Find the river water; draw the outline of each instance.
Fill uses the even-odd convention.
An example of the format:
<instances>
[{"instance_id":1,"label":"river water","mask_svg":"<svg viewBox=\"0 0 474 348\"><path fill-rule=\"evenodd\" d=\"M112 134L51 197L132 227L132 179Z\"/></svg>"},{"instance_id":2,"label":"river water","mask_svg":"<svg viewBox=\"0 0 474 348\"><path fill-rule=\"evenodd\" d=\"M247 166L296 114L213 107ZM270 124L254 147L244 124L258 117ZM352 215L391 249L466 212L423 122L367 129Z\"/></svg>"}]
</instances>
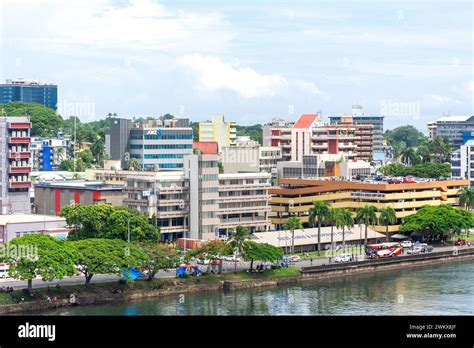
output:
<instances>
[{"instance_id":1,"label":"river water","mask_svg":"<svg viewBox=\"0 0 474 348\"><path fill-rule=\"evenodd\" d=\"M269 287L228 292L210 292L124 302L105 305L63 308L42 313L48 315L223 315L474 315L474 262L468 262L420 268L376 273L336 279L314 281L278 287Z\"/></svg>"}]
</instances>

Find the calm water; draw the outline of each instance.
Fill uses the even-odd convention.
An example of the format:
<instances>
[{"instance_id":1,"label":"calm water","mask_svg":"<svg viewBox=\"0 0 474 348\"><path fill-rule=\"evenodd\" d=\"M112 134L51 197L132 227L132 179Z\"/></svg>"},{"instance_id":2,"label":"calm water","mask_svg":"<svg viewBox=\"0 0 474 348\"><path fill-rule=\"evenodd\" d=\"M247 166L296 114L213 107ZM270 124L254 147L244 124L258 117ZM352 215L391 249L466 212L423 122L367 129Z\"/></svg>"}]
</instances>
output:
<instances>
[{"instance_id":1,"label":"calm water","mask_svg":"<svg viewBox=\"0 0 474 348\"><path fill-rule=\"evenodd\" d=\"M470 262L410 270L385 272L371 275L355 276L349 278L310 282L297 285L226 292L216 292L192 294L185 294L183 299L176 296L148 300L130 301L126 303L88 307L78 307L48 311L46 315L474 315L474 262Z\"/></svg>"}]
</instances>

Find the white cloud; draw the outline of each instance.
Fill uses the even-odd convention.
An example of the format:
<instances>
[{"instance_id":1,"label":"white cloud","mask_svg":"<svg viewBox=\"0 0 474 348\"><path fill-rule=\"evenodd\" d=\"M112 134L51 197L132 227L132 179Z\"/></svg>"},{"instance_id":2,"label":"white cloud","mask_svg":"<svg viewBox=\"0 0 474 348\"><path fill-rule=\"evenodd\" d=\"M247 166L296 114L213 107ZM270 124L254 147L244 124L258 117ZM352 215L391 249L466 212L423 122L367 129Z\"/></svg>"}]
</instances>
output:
<instances>
[{"instance_id":1,"label":"white cloud","mask_svg":"<svg viewBox=\"0 0 474 348\"><path fill-rule=\"evenodd\" d=\"M449 103L451 104L456 103L460 103L462 102L458 100L448 96L444 96L437 94L430 94L424 96L423 99L424 102L432 102L441 104L444 103Z\"/></svg>"},{"instance_id":2,"label":"white cloud","mask_svg":"<svg viewBox=\"0 0 474 348\"><path fill-rule=\"evenodd\" d=\"M234 92L244 99L249 99L261 97L270 97L287 93L290 88L295 88L303 92L316 95L320 94L320 90L314 83L301 80L297 80L291 81L278 74L261 74L250 68L240 67L236 67L228 63L222 62L220 58L211 56L205 56L198 54L193 54L180 57L177 61L178 64L190 70L196 77L202 87L211 92L215 92L221 90L229 90Z\"/></svg>"}]
</instances>

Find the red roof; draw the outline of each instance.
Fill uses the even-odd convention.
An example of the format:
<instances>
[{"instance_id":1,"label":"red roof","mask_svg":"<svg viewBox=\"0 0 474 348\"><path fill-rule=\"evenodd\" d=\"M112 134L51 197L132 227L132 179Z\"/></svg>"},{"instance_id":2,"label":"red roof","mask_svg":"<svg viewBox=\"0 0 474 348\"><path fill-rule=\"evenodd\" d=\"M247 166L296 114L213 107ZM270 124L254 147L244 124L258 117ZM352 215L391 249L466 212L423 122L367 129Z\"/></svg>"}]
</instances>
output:
<instances>
[{"instance_id":1,"label":"red roof","mask_svg":"<svg viewBox=\"0 0 474 348\"><path fill-rule=\"evenodd\" d=\"M318 117L318 115L316 114L302 114L298 120L294 125L293 128L309 128Z\"/></svg>"},{"instance_id":2,"label":"red roof","mask_svg":"<svg viewBox=\"0 0 474 348\"><path fill-rule=\"evenodd\" d=\"M218 154L218 143L216 142L193 142L193 149L197 149L201 151L203 155L204 154Z\"/></svg>"}]
</instances>

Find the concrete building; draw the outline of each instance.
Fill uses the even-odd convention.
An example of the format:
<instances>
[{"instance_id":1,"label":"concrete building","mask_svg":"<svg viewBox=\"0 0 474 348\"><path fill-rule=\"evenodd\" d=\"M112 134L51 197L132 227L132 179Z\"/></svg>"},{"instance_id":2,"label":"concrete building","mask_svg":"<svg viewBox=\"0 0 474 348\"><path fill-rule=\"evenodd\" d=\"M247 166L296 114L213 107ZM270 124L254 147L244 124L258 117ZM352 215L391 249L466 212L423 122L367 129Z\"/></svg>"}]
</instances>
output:
<instances>
[{"instance_id":1,"label":"concrete building","mask_svg":"<svg viewBox=\"0 0 474 348\"><path fill-rule=\"evenodd\" d=\"M15 238L30 234L46 234L61 239L66 239L70 229L66 227L66 223L65 218L53 216L30 214L10 214L8 215L0 215L0 245L8 242Z\"/></svg>"},{"instance_id":2,"label":"concrete building","mask_svg":"<svg viewBox=\"0 0 474 348\"><path fill-rule=\"evenodd\" d=\"M474 186L474 140L468 140L465 144L461 145L459 149L453 152L451 159L451 175L453 178L466 179L469 181L470 186Z\"/></svg>"},{"instance_id":3,"label":"concrete building","mask_svg":"<svg viewBox=\"0 0 474 348\"><path fill-rule=\"evenodd\" d=\"M189 206L189 233L186 237L196 239L213 239L218 235L219 227L219 218L217 214L219 207L219 169L218 165L219 155L202 155L193 154L185 158L184 169L184 174L189 183L189 198L188 202Z\"/></svg>"},{"instance_id":4,"label":"concrete building","mask_svg":"<svg viewBox=\"0 0 474 348\"><path fill-rule=\"evenodd\" d=\"M60 165L62 161L68 159L67 155L71 145L69 140L64 138L63 134L61 133L55 138L39 138L41 137L32 138L32 141L30 145L30 149L32 154L32 169L35 171L56 171L60 169Z\"/></svg>"},{"instance_id":5,"label":"concrete building","mask_svg":"<svg viewBox=\"0 0 474 348\"><path fill-rule=\"evenodd\" d=\"M31 169L31 158L30 145L31 141L30 134L31 124L29 118L25 117L0 117L0 214L23 213L31 213L30 193L31 183L29 176Z\"/></svg>"},{"instance_id":6,"label":"concrete building","mask_svg":"<svg viewBox=\"0 0 474 348\"><path fill-rule=\"evenodd\" d=\"M343 126L349 126L349 127L353 126L354 134L354 143L356 146L356 154L355 159L362 161L369 161L369 159L373 158L374 125L369 123L356 123L352 115L341 116L339 124ZM383 149L379 148L379 152Z\"/></svg>"},{"instance_id":7,"label":"concrete building","mask_svg":"<svg viewBox=\"0 0 474 348\"><path fill-rule=\"evenodd\" d=\"M59 215L62 208L67 205L76 204L86 205L101 204L108 204L116 206L122 205L125 195L121 186L111 186L105 185L101 182L71 181L73 182L39 182L34 185L34 209L37 214L54 215Z\"/></svg>"},{"instance_id":8,"label":"concrete building","mask_svg":"<svg viewBox=\"0 0 474 348\"><path fill-rule=\"evenodd\" d=\"M217 142L219 147L219 152L223 146L234 146L236 143L237 134L236 123L232 122L225 122L224 115L215 115L211 121L199 122L198 127L198 136L199 142Z\"/></svg>"},{"instance_id":9,"label":"concrete building","mask_svg":"<svg viewBox=\"0 0 474 348\"><path fill-rule=\"evenodd\" d=\"M117 171L106 173L97 171L97 176L106 179L106 182L114 182L119 183L122 179L125 185L123 189L126 196L122 203L129 208L137 210L144 213L151 219L155 218L158 225L161 231L162 240L174 240L181 237L188 232L189 226L189 183L185 176L183 171L140 172L124 171ZM117 178L111 181L112 176Z\"/></svg>"},{"instance_id":10,"label":"concrete building","mask_svg":"<svg viewBox=\"0 0 474 348\"><path fill-rule=\"evenodd\" d=\"M272 146L270 147L280 146L283 144L287 144L291 142L291 130L294 124L294 122L287 121L283 119L273 119L272 121L264 125L262 129L262 145L265 146Z\"/></svg>"},{"instance_id":11,"label":"concrete building","mask_svg":"<svg viewBox=\"0 0 474 348\"><path fill-rule=\"evenodd\" d=\"M27 102L31 103L32 102L40 104L50 108L56 111L58 102L57 91L58 86L53 84L47 84L32 80L27 80L21 78L17 79L7 79L5 83L0 85L0 103L6 103L16 101Z\"/></svg>"},{"instance_id":12,"label":"concrete building","mask_svg":"<svg viewBox=\"0 0 474 348\"><path fill-rule=\"evenodd\" d=\"M278 178L311 178L332 177L343 178L350 181L354 175L363 175L368 176L371 172L371 166L369 162L363 161L344 161L342 154L336 155L324 154L322 155L309 155L303 156L303 160L298 162L294 161L283 161L278 163L277 168Z\"/></svg>"},{"instance_id":13,"label":"concrete building","mask_svg":"<svg viewBox=\"0 0 474 348\"><path fill-rule=\"evenodd\" d=\"M122 163L122 168L125 164L125 154L128 150L129 143L130 131L132 127L132 120L124 118L110 117L109 120L109 127L105 134L105 151L107 156L110 160L121 161Z\"/></svg>"},{"instance_id":14,"label":"concrete building","mask_svg":"<svg viewBox=\"0 0 474 348\"><path fill-rule=\"evenodd\" d=\"M224 173L251 172L257 172L276 173L277 162L282 159L281 148L277 146L272 147L270 146L261 147L257 141L251 141L249 137L238 137L237 140L236 146L230 146L222 147L221 158L222 164L224 168Z\"/></svg>"},{"instance_id":15,"label":"concrete building","mask_svg":"<svg viewBox=\"0 0 474 348\"><path fill-rule=\"evenodd\" d=\"M447 138L450 145L452 149L457 150L464 142L464 133L466 133L474 131L474 116L443 116L435 121L428 123L429 134L432 139L436 136L442 136Z\"/></svg>"},{"instance_id":16,"label":"concrete building","mask_svg":"<svg viewBox=\"0 0 474 348\"><path fill-rule=\"evenodd\" d=\"M373 153L378 153L383 152L383 124L384 116L380 115L368 115L364 114L362 106L358 105L352 105L352 124L361 126L366 125L372 125L372 149ZM331 124L340 124L346 116L330 116L329 118Z\"/></svg>"},{"instance_id":17,"label":"concrete building","mask_svg":"<svg viewBox=\"0 0 474 348\"><path fill-rule=\"evenodd\" d=\"M143 170L170 170L175 171L183 168L184 156L189 155L193 153L193 132L192 128L188 126L187 120L171 119L167 120L155 120L134 124L130 131L129 151L130 157L138 160Z\"/></svg>"},{"instance_id":18,"label":"concrete building","mask_svg":"<svg viewBox=\"0 0 474 348\"><path fill-rule=\"evenodd\" d=\"M354 215L356 209L367 204L380 208L391 206L396 212L397 224L389 227L389 233L398 231L403 217L416 213L418 209L425 205L435 206L443 204L458 205L459 201L460 189L469 185L469 180L448 180L410 183L402 184L389 184L385 182L369 183L352 181L330 180L295 179L279 179L280 187L270 189L271 198L270 202L272 209L272 222L279 230L286 223L289 216L299 216L303 224L308 225L308 212L314 201L327 201L334 208L348 208ZM385 226L377 225L370 227L376 231L385 233Z\"/></svg>"},{"instance_id":19,"label":"concrete building","mask_svg":"<svg viewBox=\"0 0 474 348\"><path fill-rule=\"evenodd\" d=\"M268 190L271 186L271 175L267 173L234 173L230 174L219 174L219 195L218 193L219 204L218 214L219 220L219 235L228 235L235 230L236 227L240 225L248 229L250 233L265 231L270 230L270 222L269 215L270 211Z\"/></svg>"}]
</instances>

